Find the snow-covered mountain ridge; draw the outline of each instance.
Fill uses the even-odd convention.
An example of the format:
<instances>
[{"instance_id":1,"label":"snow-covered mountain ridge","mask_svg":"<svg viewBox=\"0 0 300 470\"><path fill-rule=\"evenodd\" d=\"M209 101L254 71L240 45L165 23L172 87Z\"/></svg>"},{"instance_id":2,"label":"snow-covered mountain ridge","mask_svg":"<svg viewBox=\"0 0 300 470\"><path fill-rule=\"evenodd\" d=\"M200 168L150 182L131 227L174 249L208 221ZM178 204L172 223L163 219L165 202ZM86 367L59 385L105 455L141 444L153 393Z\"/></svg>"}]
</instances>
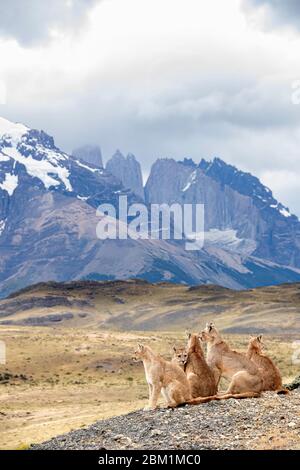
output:
<instances>
[{"instance_id":1,"label":"snow-covered mountain ridge","mask_svg":"<svg viewBox=\"0 0 300 470\"><path fill-rule=\"evenodd\" d=\"M53 280L62 281L77 279L115 279L144 278L151 282L164 281L191 284L212 283L238 289L282 282L300 281L300 231L298 218L289 214L288 209L275 200L270 190L262 185L257 178L242 172L218 159L198 164L189 159L180 162L170 159L159 159L154 164L145 187L143 189L140 164L133 155L123 156L119 151L105 167L71 156L57 148L53 138L44 132L0 118L0 296L36 282ZM97 240L96 227L99 220L95 210L100 204L109 203L117 208L120 194L128 196L128 204L145 201L147 205L154 203L203 203L205 207L205 243L201 251L187 252L183 241L155 240Z\"/></svg>"}]
</instances>

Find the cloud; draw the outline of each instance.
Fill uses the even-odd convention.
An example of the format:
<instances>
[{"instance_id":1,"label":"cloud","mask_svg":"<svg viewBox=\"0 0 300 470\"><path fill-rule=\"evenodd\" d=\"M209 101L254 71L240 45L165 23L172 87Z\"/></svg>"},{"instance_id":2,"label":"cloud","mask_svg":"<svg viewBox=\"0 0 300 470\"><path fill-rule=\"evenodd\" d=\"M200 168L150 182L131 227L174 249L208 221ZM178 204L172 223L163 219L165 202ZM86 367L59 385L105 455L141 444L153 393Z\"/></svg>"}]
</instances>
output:
<instances>
[{"instance_id":1,"label":"cloud","mask_svg":"<svg viewBox=\"0 0 300 470\"><path fill-rule=\"evenodd\" d=\"M145 121L169 122L173 120L184 123L184 120L207 123L226 123L237 127L254 130L258 132L265 128L296 127L300 125L300 117L299 108L292 105L292 90L288 81L277 81L273 79L262 78L252 83L243 84L233 87L217 79L212 79L209 88L199 82L177 94L169 95L167 100L163 100L161 96L147 100L141 101L138 116ZM214 86L210 89L213 82Z\"/></svg>"},{"instance_id":2,"label":"cloud","mask_svg":"<svg viewBox=\"0 0 300 470\"><path fill-rule=\"evenodd\" d=\"M11 0L8 2L4 1L0 2L0 35L9 38L15 39L22 45L26 47L35 45L48 40L56 35L70 31L75 31L79 29L85 21L88 13L93 6L99 0L53 0L49 1L35 0Z\"/></svg>"},{"instance_id":3,"label":"cloud","mask_svg":"<svg viewBox=\"0 0 300 470\"><path fill-rule=\"evenodd\" d=\"M141 162L145 173L149 172L151 165L156 158L164 156L180 159L188 155L196 160L218 156L242 169L260 176L272 187L273 171L275 195L294 212L300 215L300 186L293 183L293 192L284 185L287 170L295 175L296 181L300 172L300 105L292 105L292 82L300 78L300 37L287 35L276 29L266 32L248 26L240 0L200 2L196 0L102 0L94 9L81 35L73 34L74 28L81 25L82 17L64 29L65 33L63 38L39 43L39 47L25 49L15 42L0 40L0 76L7 85L7 103L0 106L0 115L35 128L41 128L54 136L58 146L69 152L74 148L91 142L100 144L106 161L118 147L124 152L133 152ZM23 26L19 24L17 34L21 34Z\"/></svg>"},{"instance_id":4,"label":"cloud","mask_svg":"<svg viewBox=\"0 0 300 470\"><path fill-rule=\"evenodd\" d=\"M274 192L277 198L282 201L288 201L288 206L289 204L292 213L298 205L299 193L299 180L298 175L294 172L290 170L286 170L278 171L269 169L261 174L261 178L264 184L271 188Z\"/></svg>"},{"instance_id":5,"label":"cloud","mask_svg":"<svg viewBox=\"0 0 300 470\"><path fill-rule=\"evenodd\" d=\"M249 13L251 9L256 8L260 9L262 14L263 24L268 28L287 26L300 30L300 4L299 0L244 0L244 4Z\"/></svg>"}]
</instances>

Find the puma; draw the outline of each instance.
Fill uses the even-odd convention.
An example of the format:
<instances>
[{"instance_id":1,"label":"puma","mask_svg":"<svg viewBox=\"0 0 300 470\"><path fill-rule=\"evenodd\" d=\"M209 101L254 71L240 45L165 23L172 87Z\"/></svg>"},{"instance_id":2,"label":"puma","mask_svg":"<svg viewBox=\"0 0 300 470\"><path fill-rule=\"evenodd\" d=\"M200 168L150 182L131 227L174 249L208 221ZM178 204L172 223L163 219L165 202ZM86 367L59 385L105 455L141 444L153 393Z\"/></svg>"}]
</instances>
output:
<instances>
[{"instance_id":1,"label":"puma","mask_svg":"<svg viewBox=\"0 0 300 470\"><path fill-rule=\"evenodd\" d=\"M247 354L246 352L247 357L257 365L260 370L262 374L263 380L263 391L277 391L277 393L288 394L288 390L283 388L282 383L282 378L280 372L278 368L275 364L272 359L262 353L262 350L264 346L262 340L262 335L255 337L251 338L248 345Z\"/></svg>"},{"instance_id":2,"label":"puma","mask_svg":"<svg viewBox=\"0 0 300 470\"><path fill-rule=\"evenodd\" d=\"M207 363L213 371L216 383L218 385L222 376L230 380L228 390L221 397L226 398L235 397L233 398L258 397L263 389L263 382L262 375L257 365L248 358L244 354L231 350L228 344L223 339L213 323L209 323L200 335L200 338L207 343Z\"/></svg>"},{"instance_id":3,"label":"puma","mask_svg":"<svg viewBox=\"0 0 300 470\"><path fill-rule=\"evenodd\" d=\"M213 372L209 367L205 359L203 351L197 334L189 334L187 347L178 349L174 346L173 362L177 362L185 372L190 388L191 394L193 398L200 397L206 397L214 395L217 393L217 388Z\"/></svg>"},{"instance_id":4,"label":"puma","mask_svg":"<svg viewBox=\"0 0 300 470\"><path fill-rule=\"evenodd\" d=\"M189 384L185 373L179 365L165 360L154 352L149 346L139 344L135 354L135 359L141 359L143 363L145 372L146 380L148 384L149 392L149 403L145 410L153 410L157 408L157 404L160 393L162 394L166 402L167 406L173 408L185 404L194 404L194 405L211 401L215 397L199 397L192 400Z\"/></svg>"},{"instance_id":5,"label":"puma","mask_svg":"<svg viewBox=\"0 0 300 470\"><path fill-rule=\"evenodd\" d=\"M146 379L149 389L149 403L145 410L155 409L157 406L157 402L161 392L166 401L168 407L175 407L190 400L191 396L188 382L184 372L177 364L165 360L154 352L149 346L139 344L135 354L136 357L142 360L144 367Z\"/></svg>"}]
</instances>

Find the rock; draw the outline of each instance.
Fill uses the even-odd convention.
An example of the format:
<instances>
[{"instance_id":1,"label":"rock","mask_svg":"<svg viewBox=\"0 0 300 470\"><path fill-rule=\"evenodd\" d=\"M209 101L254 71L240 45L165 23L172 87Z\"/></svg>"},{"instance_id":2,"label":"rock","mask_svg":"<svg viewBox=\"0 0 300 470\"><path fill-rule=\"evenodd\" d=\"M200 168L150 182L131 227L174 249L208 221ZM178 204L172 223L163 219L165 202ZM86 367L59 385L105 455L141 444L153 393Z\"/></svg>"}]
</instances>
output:
<instances>
[{"instance_id":1,"label":"rock","mask_svg":"<svg viewBox=\"0 0 300 470\"><path fill-rule=\"evenodd\" d=\"M243 239L243 245L238 248L236 240L235 250L241 249L247 255L252 254L280 264L300 267L300 251L298 245L300 234L300 221L273 197L272 191L265 187L255 176L241 171L218 158L211 161L201 160L199 166L190 160L186 159L182 162L173 159L163 158L156 161L152 166L150 174L145 187L145 199L148 204L176 203L183 204L205 204L205 227L206 233L205 242L206 246L217 245L217 236L220 242L225 235L224 226L239 233L238 238Z\"/></svg>"},{"instance_id":2,"label":"rock","mask_svg":"<svg viewBox=\"0 0 300 470\"><path fill-rule=\"evenodd\" d=\"M143 200L144 200L144 196L143 181L141 167L139 163L133 154L128 154L126 159L118 149L116 152L106 164L106 170L108 171L122 182L124 188L129 189Z\"/></svg>"},{"instance_id":3,"label":"rock","mask_svg":"<svg viewBox=\"0 0 300 470\"><path fill-rule=\"evenodd\" d=\"M151 429L150 435L153 436L159 436L164 433L160 430L158 429L153 429L152 431Z\"/></svg>"},{"instance_id":4,"label":"rock","mask_svg":"<svg viewBox=\"0 0 300 470\"><path fill-rule=\"evenodd\" d=\"M113 436L113 440L117 441L120 444L121 448L124 447L134 447L132 440L129 437L122 434L118 434L118 435Z\"/></svg>"},{"instance_id":5,"label":"rock","mask_svg":"<svg viewBox=\"0 0 300 470\"><path fill-rule=\"evenodd\" d=\"M74 157L101 168L103 167L102 155L100 147L95 145L86 145L73 150L72 154Z\"/></svg>"},{"instance_id":6,"label":"rock","mask_svg":"<svg viewBox=\"0 0 300 470\"><path fill-rule=\"evenodd\" d=\"M289 390L294 390L300 387L300 376L297 376L290 384L286 385L286 388Z\"/></svg>"}]
</instances>

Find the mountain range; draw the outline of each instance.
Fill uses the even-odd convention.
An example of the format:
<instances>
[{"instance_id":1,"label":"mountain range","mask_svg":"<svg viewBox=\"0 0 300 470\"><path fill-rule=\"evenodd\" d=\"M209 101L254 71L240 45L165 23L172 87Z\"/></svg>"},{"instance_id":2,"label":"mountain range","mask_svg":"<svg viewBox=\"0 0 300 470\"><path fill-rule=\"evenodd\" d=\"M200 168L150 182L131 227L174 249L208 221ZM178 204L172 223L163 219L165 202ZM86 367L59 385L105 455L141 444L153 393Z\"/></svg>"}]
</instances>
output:
<instances>
[{"instance_id":1,"label":"mountain range","mask_svg":"<svg viewBox=\"0 0 300 470\"><path fill-rule=\"evenodd\" d=\"M140 278L152 282L167 281L192 285L201 284L215 284L236 289L300 281L300 221L287 208L275 199L270 189L266 187L253 175L245 173L217 158L211 161L201 160L199 164L191 160L158 159L153 165L147 183L143 185L141 166L132 153L125 157L118 150L103 168L101 150L92 146L82 147L70 155L56 147L54 139L44 132L0 118L0 297L36 282L82 280L106 280ZM205 242L202 250L190 252L185 250L183 241L131 239L121 240L99 240L96 236L96 227L100 219L95 210L100 204L109 203L117 207L120 195L127 195L128 203L163 204L201 203L205 205Z\"/></svg>"}]
</instances>

